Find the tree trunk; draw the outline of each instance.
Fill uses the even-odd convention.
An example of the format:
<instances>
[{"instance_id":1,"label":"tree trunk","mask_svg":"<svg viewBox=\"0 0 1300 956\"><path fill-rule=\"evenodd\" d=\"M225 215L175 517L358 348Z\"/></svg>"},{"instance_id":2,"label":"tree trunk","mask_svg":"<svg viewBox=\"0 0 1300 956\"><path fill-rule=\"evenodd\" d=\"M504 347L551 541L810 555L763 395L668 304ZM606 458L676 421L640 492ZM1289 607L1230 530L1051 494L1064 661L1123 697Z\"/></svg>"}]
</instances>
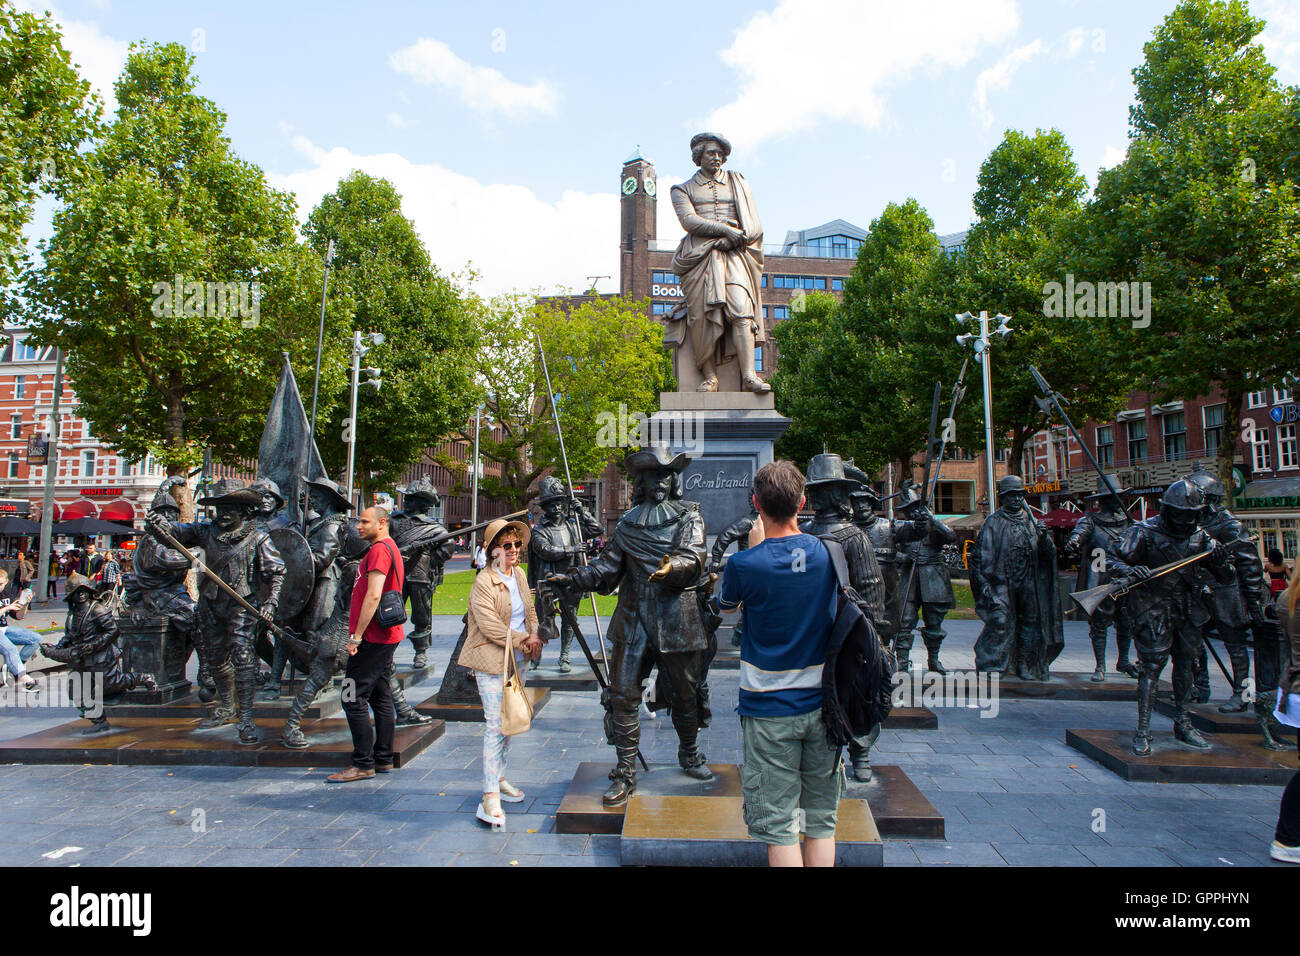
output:
<instances>
[{"instance_id":1,"label":"tree trunk","mask_svg":"<svg viewBox=\"0 0 1300 956\"><path fill-rule=\"evenodd\" d=\"M1007 475L1015 475L1023 478L1023 452L1025 445L1030 437L1035 434L1035 430L1019 427L1013 430L1012 442L1008 452L1007 469Z\"/></svg>"},{"instance_id":2,"label":"tree trunk","mask_svg":"<svg viewBox=\"0 0 1300 956\"><path fill-rule=\"evenodd\" d=\"M179 454L183 446L183 434L184 412L179 398L168 396L167 419L164 432L164 448L174 448L178 455L166 464L167 477L180 476L184 481L172 489L171 494L177 500L180 510L180 522L185 523L194 522L196 515L196 505L193 492L188 482L188 472L184 464L179 461ZM186 589L193 600L198 600L197 573L193 568L187 572L185 580Z\"/></svg>"},{"instance_id":3,"label":"tree trunk","mask_svg":"<svg viewBox=\"0 0 1300 956\"><path fill-rule=\"evenodd\" d=\"M1217 473L1225 491L1225 503L1229 509L1235 507L1235 492L1233 478L1233 467L1238 443L1243 442L1241 406L1242 391L1226 382L1221 385L1225 401L1225 408L1223 432L1218 451L1217 462ZM1253 466L1253 449L1249 443L1244 443L1244 452L1249 463ZM1252 419L1254 426L1258 427L1261 423Z\"/></svg>"}]
</instances>

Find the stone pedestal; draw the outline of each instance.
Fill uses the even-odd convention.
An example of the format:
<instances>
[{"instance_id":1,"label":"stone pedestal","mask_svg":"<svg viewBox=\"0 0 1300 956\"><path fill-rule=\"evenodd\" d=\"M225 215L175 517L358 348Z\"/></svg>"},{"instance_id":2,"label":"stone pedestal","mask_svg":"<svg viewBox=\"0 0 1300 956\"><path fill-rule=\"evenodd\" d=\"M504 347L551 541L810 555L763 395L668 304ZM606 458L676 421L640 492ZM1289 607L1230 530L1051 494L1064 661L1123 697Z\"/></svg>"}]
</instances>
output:
<instances>
[{"instance_id":1,"label":"stone pedestal","mask_svg":"<svg viewBox=\"0 0 1300 956\"><path fill-rule=\"evenodd\" d=\"M710 544L720 530L749 512L749 486L756 469L773 460L773 445L789 426L791 420L775 411L773 395L734 391L703 393L686 391L660 393L660 411L649 419L649 438L666 443L673 453L685 451L692 459L682 475L685 500L699 502Z\"/></svg>"},{"instance_id":2,"label":"stone pedestal","mask_svg":"<svg viewBox=\"0 0 1300 956\"><path fill-rule=\"evenodd\" d=\"M140 688L124 694L123 701L128 704L149 705L169 704L190 693L191 685L185 674L189 653L185 635L166 617L143 614L137 616L127 611L118 621L122 644L124 670L154 674L158 687L157 692Z\"/></svg>"}]
</instances>

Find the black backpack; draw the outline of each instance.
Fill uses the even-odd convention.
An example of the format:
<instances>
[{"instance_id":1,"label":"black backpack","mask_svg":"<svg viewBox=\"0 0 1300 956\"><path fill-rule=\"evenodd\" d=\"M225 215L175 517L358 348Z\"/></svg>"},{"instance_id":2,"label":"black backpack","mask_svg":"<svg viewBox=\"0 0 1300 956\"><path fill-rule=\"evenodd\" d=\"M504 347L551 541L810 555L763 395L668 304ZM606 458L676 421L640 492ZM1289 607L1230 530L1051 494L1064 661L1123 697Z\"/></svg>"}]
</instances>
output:
<instances>
[{"instance_id":1,"label":"black backpack","mask_svg":"<svg viewBox=\"0 0 1300 956\"><path fill-rule=\"evenodd\" d=\"M823 674L823 720L831 747L846 747L852 738L864 736L885 720L891 712L893 684L896 663L891 651L882 644L861 598L850 584L846 558L842 545L832 538L821 538L831 559L838 585L837 608L830 632Z\"/></svg>"}]
</instances>

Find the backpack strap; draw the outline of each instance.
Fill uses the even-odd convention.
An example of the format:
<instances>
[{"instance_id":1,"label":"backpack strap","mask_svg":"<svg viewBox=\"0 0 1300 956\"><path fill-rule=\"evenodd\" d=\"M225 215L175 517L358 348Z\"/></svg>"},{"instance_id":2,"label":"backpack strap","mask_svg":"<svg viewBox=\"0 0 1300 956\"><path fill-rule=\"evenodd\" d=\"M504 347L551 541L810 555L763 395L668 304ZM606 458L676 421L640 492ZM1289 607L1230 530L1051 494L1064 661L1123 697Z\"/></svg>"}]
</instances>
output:
<instances>
[{"instance_id":1,"label":"backpack strap","mask_svg":"<svg viewBox=\"0 0 1300 956\"><path fill-rule=\"evenodd\" d=\"M851 586L845 553L841 544L838 540L830 536L818 536L829 555L840 590L849 590Z\"/></svg>"}]
</instances>

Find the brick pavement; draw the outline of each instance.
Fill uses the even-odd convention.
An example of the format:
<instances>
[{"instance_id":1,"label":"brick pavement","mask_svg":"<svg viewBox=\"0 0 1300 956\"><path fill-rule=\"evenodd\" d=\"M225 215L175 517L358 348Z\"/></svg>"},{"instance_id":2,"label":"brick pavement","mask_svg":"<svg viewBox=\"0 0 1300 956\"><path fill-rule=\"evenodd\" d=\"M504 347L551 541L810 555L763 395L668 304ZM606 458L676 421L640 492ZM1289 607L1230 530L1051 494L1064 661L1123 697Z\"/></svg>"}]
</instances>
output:
<instances>
[{"instance_id":1,"label":"brick pavement","mask_svg":"<svg viewBox=\"0 0 1300 956\"><path fill-rule=\"evenodd\" d=\"M579 762L612 760L612 750L603 742L597 693L554 693L529 734L514 743L508 776L528 794L520 805L506 805L508 833L490 833L472 815L479 795L481 724L449 724L446 735L405 768L374 780L336 787L323 783L329 770L196 767L0 766L0 865L192 865L273 866L354 864L376 866L482 865L617 866L618 837L555 834L554 812ZM1134 704L1002 699L996 718L981 718L978 709L941 708L938 731L883 731L875 752L877 764L898 763L948 820L946 840L886 840L886 865L1266 866L1281 787L1129 783L1064 745L1066 727L1132 727ZM702 737L711 762L740 761L736 670L713 673L714 724ZM0 739L29 733L75 717L75 710L0 710ZM645 721L641 747L652 764L674 765L677 744L669 720ZM944 659L948 667L971 667L978 622L953 621ZM1067 649L1055 669L1091 671L1091 653L1083 625L1067 622ZM444 667L459 628L459 618L438 618L433 658ZM433 683L413 689L413 702L434 693ZM1153 717L1157 733L1170 733L1169 719ZM1216 701L1226 695L1226 683L1215 674ZM411 648L403 644L398 657L409 659Z\"/></svg>"}]
</instances>

